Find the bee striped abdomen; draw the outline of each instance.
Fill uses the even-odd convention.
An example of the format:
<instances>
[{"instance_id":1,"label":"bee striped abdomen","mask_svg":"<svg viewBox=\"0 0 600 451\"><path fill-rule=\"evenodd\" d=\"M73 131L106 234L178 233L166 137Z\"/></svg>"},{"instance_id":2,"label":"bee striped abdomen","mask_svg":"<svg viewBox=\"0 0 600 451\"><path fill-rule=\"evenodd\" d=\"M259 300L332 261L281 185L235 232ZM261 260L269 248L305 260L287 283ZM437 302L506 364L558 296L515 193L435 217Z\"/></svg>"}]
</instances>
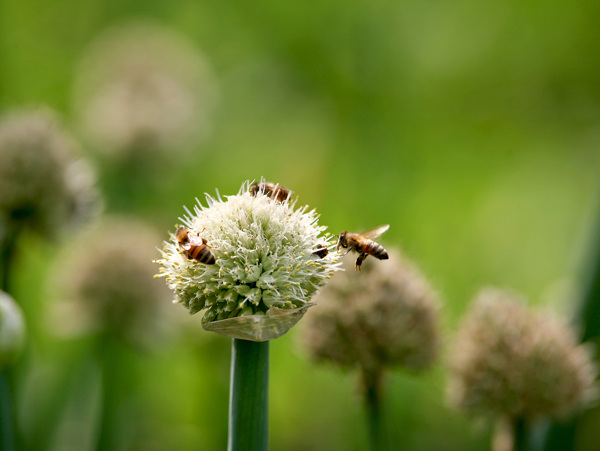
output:
<instances>
[{"instance_id":1,"label":"bee striped abdomen","mask_svg":"<svg viewBox=\"0 0 600 451\"><path fill-rule=\"evenodd\" d=\"M203 244L198 246L195 245L191 246L189 250L187 250L187 254L188 258L194 259L201 263L209 265L215 264L216 260L213 254L207 246Z\"/></svg>"},{"instance_id":2,"label":"bee striped abdomen","mask_svg":"<svg viewBox=\"0 0 600 451\"><path fill-rule=\"evenodd\" d=\"M388 259L389 257L388 253L382 246L377 243L373 241L368 241L370 242L365 243L360 250L362 252L373 256L381 260Z\"/></svg>"}]
</instances>

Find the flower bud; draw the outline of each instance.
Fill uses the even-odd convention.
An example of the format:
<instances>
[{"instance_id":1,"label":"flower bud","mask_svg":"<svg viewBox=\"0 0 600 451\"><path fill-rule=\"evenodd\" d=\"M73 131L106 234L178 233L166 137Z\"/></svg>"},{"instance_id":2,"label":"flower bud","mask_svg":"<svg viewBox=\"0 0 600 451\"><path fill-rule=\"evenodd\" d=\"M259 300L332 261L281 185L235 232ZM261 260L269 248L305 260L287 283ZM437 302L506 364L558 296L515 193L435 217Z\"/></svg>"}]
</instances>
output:
<instances>
[{"instance_id":1,"label":"flower bud","mask_svg":"<svg viewBox=\"0 0 600 451\"><path fill-rule=\"evenodd\" d=\"M23 346L25 338L25 326L22 314L20 309L14 300L6 293L0 291L0 370L11 364L19 354Z\"/></svg>"}]
</instances>

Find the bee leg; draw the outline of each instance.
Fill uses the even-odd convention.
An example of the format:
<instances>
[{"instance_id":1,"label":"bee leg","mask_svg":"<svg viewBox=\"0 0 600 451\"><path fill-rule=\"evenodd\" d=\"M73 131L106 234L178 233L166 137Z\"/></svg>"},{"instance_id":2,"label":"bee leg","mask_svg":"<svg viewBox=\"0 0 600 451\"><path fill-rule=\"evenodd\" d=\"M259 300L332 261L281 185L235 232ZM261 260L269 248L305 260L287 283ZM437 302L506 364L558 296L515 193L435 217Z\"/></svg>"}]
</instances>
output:
<instances>
[{"instance_id":1,"label":"bee leg","mask_svg":"<svg viewBox=\"0 0 600 451\"><path fill-rule=\"evenodd\" d=\"M368 254L364 253L361 253L358 257L356 261L356 264L355 268L357 271L361 271L361 266L363 261L367 258Z\"/></svg>"},{"instance_id":2,"label":"bee leg","mask_svg":"<svg viewBox=\"0 0 600 451\"><path fill-rule=\"evenodd\" d=\"M343 255L342 253L342 257L348 254L352 249L350 248L348 248L346 252ZM336 250L339 252L340 250L340 246L338 246Z\"/></svg>"}]
</instances>

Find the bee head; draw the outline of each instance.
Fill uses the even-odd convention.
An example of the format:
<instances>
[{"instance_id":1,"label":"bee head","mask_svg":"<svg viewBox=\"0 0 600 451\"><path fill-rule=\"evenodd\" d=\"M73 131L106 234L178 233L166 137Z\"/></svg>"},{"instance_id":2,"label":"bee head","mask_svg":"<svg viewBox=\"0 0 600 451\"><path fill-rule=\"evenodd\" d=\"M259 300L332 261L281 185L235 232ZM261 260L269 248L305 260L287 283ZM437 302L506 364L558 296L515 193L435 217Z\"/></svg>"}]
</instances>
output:
<instances>
[{"instance_id":1,"label":"bee head","mask_svg":"<svg viewBox=\"0 0 600 451\"><path fill-rule=\"evenodd\" d=\"M180 226L177 230L175 235L178 243L182 245L187 244L189 241L189 231L188 227Z\"/></svg>"},{"instance_id":2,"label":"bee head","mask_svg":"<svg viewBox=\"0 0 600 451\"><path fill-rule=\"evenodd\" d=\"M337 251L338 250L341 248L339 247L346 248L348 247L346 237L347 231L342 231L339 236L337 247Z\"/></svg>"},{"instance_id":3,"label":"bee head","mask_svg":"<svg viewBox=\"0 0 600 451\"><path fill-rule=\"evenodd\" d=\"M258 183L254 183L249 187L249 191L252 196L256 196L259 191L259 185Z\"/></svg>"}]
</instances>

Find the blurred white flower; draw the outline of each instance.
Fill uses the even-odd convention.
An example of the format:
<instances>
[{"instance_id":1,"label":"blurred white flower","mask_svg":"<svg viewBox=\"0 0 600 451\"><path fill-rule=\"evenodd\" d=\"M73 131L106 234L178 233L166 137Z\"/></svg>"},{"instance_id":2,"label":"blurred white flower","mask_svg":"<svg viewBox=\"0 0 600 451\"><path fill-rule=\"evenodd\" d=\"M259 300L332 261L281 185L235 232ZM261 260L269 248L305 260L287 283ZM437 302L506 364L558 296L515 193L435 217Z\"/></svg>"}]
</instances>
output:
<instances>
[{"instance_id":1,"label":"blurred white flower","mask_svg":"<svg viewBox=\"0 0 600 451\"><path fill-rule=\"evenodd\" d=\"M46 234L52 235L60 225L71 220L91 215L99 206L99 195L94 187L95 177L89 166L77 154L79 150L77 144L59 124L56 114L48 109L41 108L18 111L7 115L0 122L0 210L7 220L27 224Z\"/></svg>"},{"instance_id":2,"label":"blurred white flower","mask_svg":"<svg viewBox=\"0 0 600 451\"><path fill-rule=\"evenodd\" d=\"M55 299L49 325L58 333L64 335L75 335L93 332L105 332L121 337L134 344L144 344L153 338L157 328L162 306L169 296L168 290L154 279L154 268L152 261L158 236L150 227L137 221L120 218L110 218L74 237L54 263L49 290Z\"/></svg>"},{"instance_id":3,"label":"blurred white flower","mask_svg":"<svg viewBox=\"0 0 600 451\"><path fill-rule=\"evenodd\" d=\"M578 344L573 331L554 317L527 309L523 302L517 295L495 289L484 289L476 296L458 334L454 351L451 358L451 374L448 393L453 404L465 412L528 419L543 416L561 417L585 406L597 395L597 387L594 382L597 372L588 346Z\"/></svg>"},{"instance_id":4,"label":"blurred white flower","mask_svg":"<svg viewBox=\"0 0 600 451\"><path fill-rule=\"evenodd\" d=\"M439 303L437 294L415 265L395 250L390 250L390 261L383 264L373 260L366 260L362 273L358 274L354 271L354 259L345 261L345 271L334 276L329 284L322 289L316 297L319 306L307 314L302 337L302 344L306 347L312 358L318 361L330 361L345 367L357 366L367 371L378 371L385 368L400 367L411 370L422 370L431 366L438 354L439 342Z\"/></svg>"},{"instance_id":5,"label":"blurred white flower","mask_svg":"<svg viewBox=\"0 0 600 451\"><path fill-rule=\"evenodd\" d=\"M141 21L115 27L108 30L93 43L82 61L76 80L75 99L75 108L80 117L82 130L100 151L111 153L125 153L156 150L169 151L191 148L209 129L209 114L215 102L215 85L206 61L187 40L173 31L154 23Z\"/></svg>"}]
</instances>

